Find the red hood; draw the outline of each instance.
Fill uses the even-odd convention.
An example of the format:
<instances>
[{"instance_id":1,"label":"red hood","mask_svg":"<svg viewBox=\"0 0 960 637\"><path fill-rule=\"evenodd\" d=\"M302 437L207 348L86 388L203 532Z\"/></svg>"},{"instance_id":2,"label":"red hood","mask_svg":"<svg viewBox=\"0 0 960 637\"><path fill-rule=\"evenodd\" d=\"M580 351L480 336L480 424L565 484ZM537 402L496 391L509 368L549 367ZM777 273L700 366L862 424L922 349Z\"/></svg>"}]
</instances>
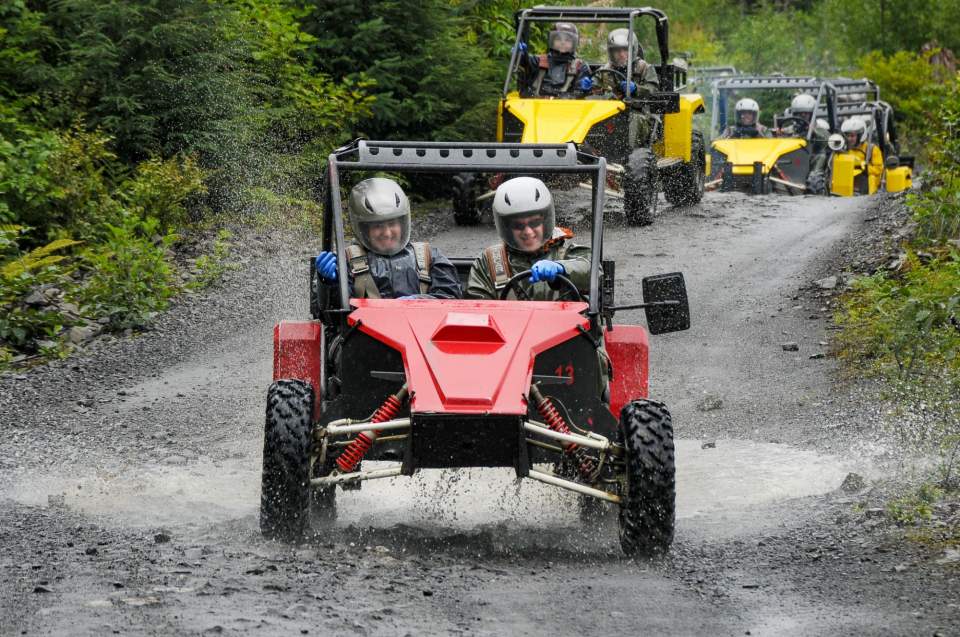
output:
<instances>
[{"instance_id":1,"label":"red hood","mask_svg":"<svg viewBox=\"0 0 960 637\"><path fill-rule=\"evenodd\" d=\"M407 382L412 395L411 408L415 412L526 414L527 406L524 397L529 389L534 359L537 354L578 335L577 326L589 327L589 321L581 313L588 305L581 302L532 302L508 301L351 299L351 304L357 309L349 315L350 324L361 322L360 330L400 351L403 357ZM371 369L376 369L376 361L370 361Z\"/></svg>"}]
</instances>

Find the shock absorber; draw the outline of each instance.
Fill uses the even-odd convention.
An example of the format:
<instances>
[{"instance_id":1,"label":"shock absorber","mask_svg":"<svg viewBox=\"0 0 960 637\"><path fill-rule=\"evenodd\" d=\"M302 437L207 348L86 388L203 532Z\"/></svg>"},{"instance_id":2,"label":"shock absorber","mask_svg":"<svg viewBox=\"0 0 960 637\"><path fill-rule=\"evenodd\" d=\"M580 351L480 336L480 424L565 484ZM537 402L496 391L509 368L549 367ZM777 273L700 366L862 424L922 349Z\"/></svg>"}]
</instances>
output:
<instances>
[{"instance_id":1,"label":"shock absorber","mask_svg":"<svg viewBox=\"0 0 960 637\"><path fill-rule=\"evenodd\" d=\"M549 398L543 396L536 385L531 385L530 394L534 400L537 410L549 428L559 433L570 434L570 429L562 416ZM589 480L596 469L596 463L583 448L574 443L563 443L564 452L574 457L582 478Z\"/></svg>"},{"instance_id":2,"label":"shock absorber","mask_svg":"<svg viewBox=\"0 0 960 637\"><path fill-rule=\"evenodd\" d=\"M336 460L337 467L344 473L352 472L372 446L374 442L380 434L381 430L372 429L360 433L344 450ZM390 396L381 404L370 419L371 425L393 419L399 412L409 393L405 384L397 393Z\"/></svg>"}]
</instances>

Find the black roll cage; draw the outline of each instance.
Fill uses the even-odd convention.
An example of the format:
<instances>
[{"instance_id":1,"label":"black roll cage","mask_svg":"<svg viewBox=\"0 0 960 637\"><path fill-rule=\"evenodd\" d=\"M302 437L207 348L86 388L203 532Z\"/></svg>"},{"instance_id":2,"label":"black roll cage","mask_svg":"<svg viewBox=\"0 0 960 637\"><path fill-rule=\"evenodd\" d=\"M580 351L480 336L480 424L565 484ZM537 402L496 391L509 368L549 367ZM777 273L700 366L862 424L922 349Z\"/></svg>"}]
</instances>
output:
<instances>
[{"instance_id":1,"label":"black roll cage","mask_svg":"<svg viewBox=\"0 0 960 637\"><path fill-rule=\"evenodd\" d=\"M502 95L505 99L510 89L512 77L519 58L519 51L517 44L528 41L530 23L560 21L578 23L627 23L630 38L634 37L634 19L641 16L651 16L654 20L661 62L659 66L660 90L666 92L674 92L677 83L676 70L669 62L668 19L663 11L651 7L635 8L608 8L539 6L518 11L514 15L516 35ZM633 69L633 49L628 49L627 69ZM624 99L631 98L630 88L628 83Z\"/></svg>"},{"instance_id":2,"label":"black roll cage","mask_svg":"<svg viewBox=\"0 0 960 637\"><path fill-rule=\"evenodd\" d=\"M385 171L396 173L431 173L451 174L460 173L555 174L581 174L590 178L592 195L591 244L592 249L588 303L588 314L593 328L599 328L600 315L604 311L599 276L603 254L603 226L604 186L606 182L606 159L579 151L574 143L555 144L420 142L370 141L361 139L337 149L329 155L324 178L324 207L322 229L322 249L336 253L339 273L347 273L346 247L340 189L340 172ZM346 317L350 312L348 277L340 275L338 282L339 309L326 312L338 314L341 330L347 329ZM313 271L311 267L311 287L313 283Z\"/></svg>"}]
</instances>

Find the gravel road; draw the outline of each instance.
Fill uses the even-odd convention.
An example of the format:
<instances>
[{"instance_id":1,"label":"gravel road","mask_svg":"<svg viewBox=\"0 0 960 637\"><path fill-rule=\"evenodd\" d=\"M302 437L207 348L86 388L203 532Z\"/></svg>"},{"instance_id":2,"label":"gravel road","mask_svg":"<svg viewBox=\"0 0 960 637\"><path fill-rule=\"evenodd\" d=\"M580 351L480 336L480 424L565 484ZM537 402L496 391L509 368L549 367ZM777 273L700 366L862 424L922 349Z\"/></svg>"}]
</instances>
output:
<instances>
[{"instance_id":1,"label":"gravel road","mask_svg":"<svg viewBox=\"0 0 960 637\"><path fill-rule=\"evenodd\" d=\"M901 538L903 534L866 506L871 490L850 494L839 487L851 471L871 482L885 478L885 447L876 432L879 410L868 391L837 381L837 364L828 354L832 296L811 283L836 274L875 216L876 199L762 198L712 193L697 207L665 210L651 228L608 228L605 255L617 260L618 302L638 301L642 276L683 270L690 297L693 329L651 339L651 394L670 406L678 436L678 531L671 555L655 561L624 560L617 546L615 520L587 529L578 522L573 497L491 470L435 471L342 494L338 526L296 547L264 541L257 530L263 403L271 372L272 325L279 319L306 316L306 260L317 244L282 233L244 236L239 268L217 289L184 298L145 335L100 340L67 360L0 378L0 634L75 635L131 634L560 635L604 634L723 635L960 635L960 580L956 564ZM457 228L435 213L419 219L420 233L452 256L472 256L492 239L491 227ZM573 219L584 197L575 193L560 197ZM642 321L642 314L621 313L620 322Z\"/></svg>"}]
</instances>

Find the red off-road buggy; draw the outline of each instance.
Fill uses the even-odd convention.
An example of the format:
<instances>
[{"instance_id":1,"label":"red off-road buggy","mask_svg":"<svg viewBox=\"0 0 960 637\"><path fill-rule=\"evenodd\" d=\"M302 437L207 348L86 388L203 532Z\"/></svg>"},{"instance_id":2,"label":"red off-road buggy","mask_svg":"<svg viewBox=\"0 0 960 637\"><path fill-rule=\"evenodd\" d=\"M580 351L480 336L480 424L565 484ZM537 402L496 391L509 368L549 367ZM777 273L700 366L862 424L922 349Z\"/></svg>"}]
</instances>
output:
<instances>
[{"instance_id":1,"label":"red off-road buggy","mask_svg":"<svg viewBox=\"0 0 960 637\"><path fill-rule=\"evenodd\" d=\"M350 299L345 276L334 290L319 285L311 263L311 321L283 321L274 328L274 381L268 392L264 444L260 525L263 535L289 541L299 539L312 523L334 518L336 487L356 489L363 480L411 474L422 468L514 467L516 474L580 493L583 516L597 515L602 500L619 507L620 544L627 555L666 552L674 536L674 448L671 418L663 404L648 399L648 340L645 328L612 323L617 309L645 308L650 334L688 329L689 313L682 273L644 278L642 305L614 306L614 263L603 259L603 201L606 160L578 152L575 145L413 143L359 141L330 155L326 178L322 249L337 252L340 273L347 271L339 176L346 171L412 173L502 172L512 174L575 173L592 181L592 259L589 291L580 291L565 276L557 279L566 299L555 302L518 301ZM609 358L612 378L607 389L602 382L603 348ZM393 462L393 467L364 470L360 460ZM504 298L530 272L520 272L502 289ZM454 259L464 281L473 258Z\"/></svg>"}]
</instances>

